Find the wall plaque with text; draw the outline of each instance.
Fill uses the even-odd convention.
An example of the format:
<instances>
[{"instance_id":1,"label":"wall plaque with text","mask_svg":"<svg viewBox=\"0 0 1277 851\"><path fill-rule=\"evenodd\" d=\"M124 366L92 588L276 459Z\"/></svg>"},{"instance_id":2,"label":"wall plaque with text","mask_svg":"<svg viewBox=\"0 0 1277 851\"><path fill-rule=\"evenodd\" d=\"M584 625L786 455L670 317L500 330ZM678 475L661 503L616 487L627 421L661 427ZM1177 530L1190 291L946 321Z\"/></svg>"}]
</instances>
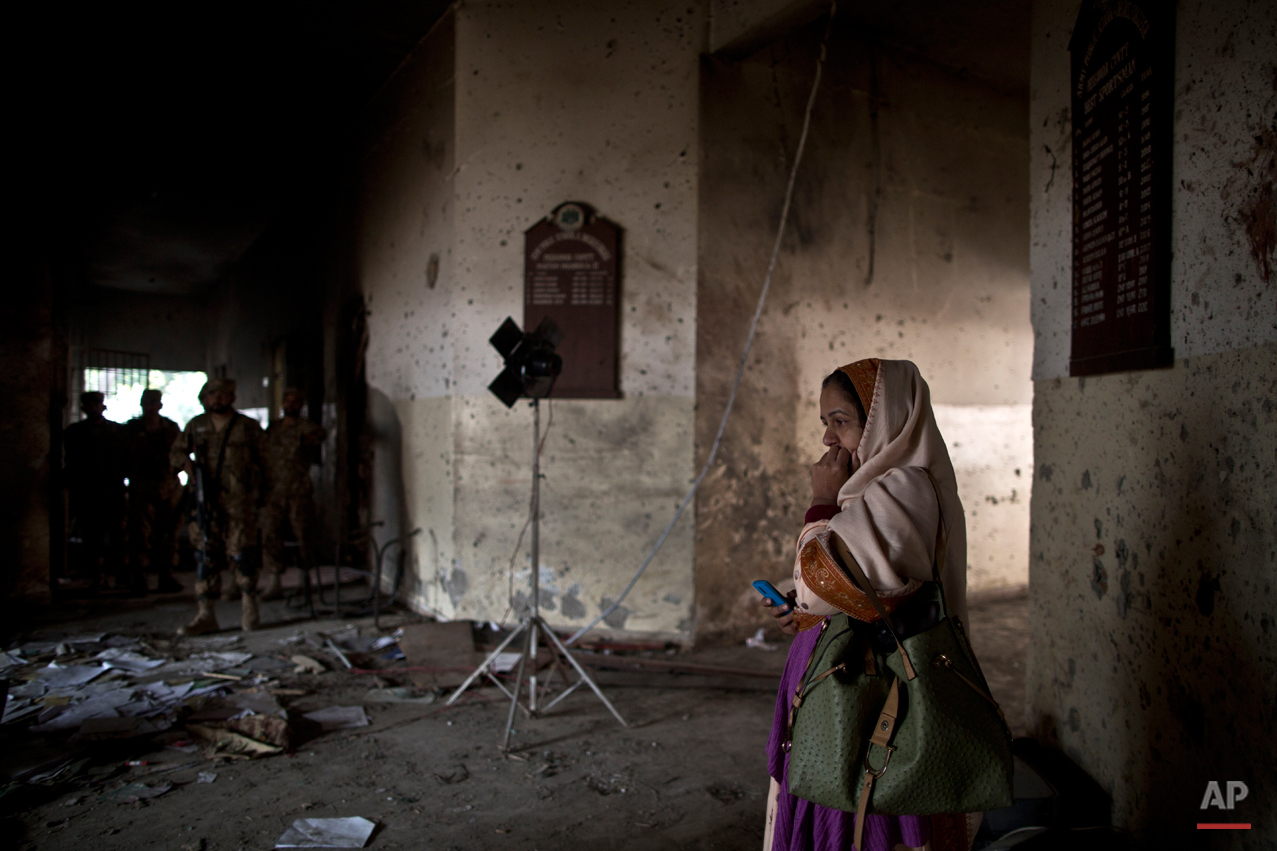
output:
<instances>
[{"instance_id":1,"label":"wall plaque with text","mask_svg":"<svg viewBox=\"0 0 1277 851\"><path fill-rule=\"evenodd\" d=\"M1159 0L1083 0L1070 45L1071 63L1073 219L1071 375L1077 376L1169 366L1173 359L1170 336L1171 161L1174 36L1173 4Z\"/></svg>"},{"instance_id":2,"label":"wall plaque with text","mask_svg":"<svg viewBox=\"0 0 1277 851\"><path fill-rule=\"evenodd\" d=\"M600 217L585 203L564 203L525 232L525 296L524 329L535 329L545 315L551 317L565 336L555 351L563 357L563 368L551 395L561 398L619 398L618 377L619 275L619 226Z\"/></svg>"}]
</instances>

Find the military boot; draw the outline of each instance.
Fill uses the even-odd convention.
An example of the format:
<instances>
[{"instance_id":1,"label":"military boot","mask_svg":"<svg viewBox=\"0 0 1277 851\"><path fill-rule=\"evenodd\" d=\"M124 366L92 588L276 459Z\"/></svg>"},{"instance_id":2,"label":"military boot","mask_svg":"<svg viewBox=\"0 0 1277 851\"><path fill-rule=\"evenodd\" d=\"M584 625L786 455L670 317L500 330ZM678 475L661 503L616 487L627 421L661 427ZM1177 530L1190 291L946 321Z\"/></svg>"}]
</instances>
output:
<instances>
[{"instance_id":1,"label":"military boot","mask_svg":"<svg viewBox=\"0 0 1277 851\"><path fill-rule=\"evenodd\" d=\"M255 630L260 626L260 614L257 594L246 591L242 593L241 600L242 607L241 624L243 631L247 632Z\"/></svg>"},{"instance_id":2,"label":"military boot","mask_svg":"<svg viewBox=\"0 0 1277 851\"><path fill-rule=\"evenodd\" d=\"M179 628L178 633L182 635L199 635L218 631L219 627L214 610L214 604L216 593L207 581L197 581L195 588L198 608L196 617L188 624Z\"/></svg>"},{"instance_id":3,"label":"military boot","mask_svg":"<svg viewBox=\"0 0 1277 851\"><path fill-rule=\"evenodd\" d=\"M261 592L259 599L263 601L279 600L284 596L282 588L280 571L277 569L266 569L266 586L265 590Z\"/></svg>"}]
</instances>

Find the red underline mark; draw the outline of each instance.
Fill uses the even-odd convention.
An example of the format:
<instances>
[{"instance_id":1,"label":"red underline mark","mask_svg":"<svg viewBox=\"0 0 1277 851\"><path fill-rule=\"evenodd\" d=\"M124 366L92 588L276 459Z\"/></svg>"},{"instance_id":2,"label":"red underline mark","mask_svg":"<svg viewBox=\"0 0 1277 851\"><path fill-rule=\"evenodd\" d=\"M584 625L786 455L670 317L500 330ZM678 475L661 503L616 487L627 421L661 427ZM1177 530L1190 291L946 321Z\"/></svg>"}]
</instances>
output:
<instances>
[{"instance_id":1,"label":"red underline mark","mask_svg":"<svg viewBox=\"0 0 1277 851\"><path fill-rule=\"evenodd\" d=\"M1197 829L1216 830L1247 830L1251 829L1251 823L1197 823Z\"/></svg>"}]
</instances>

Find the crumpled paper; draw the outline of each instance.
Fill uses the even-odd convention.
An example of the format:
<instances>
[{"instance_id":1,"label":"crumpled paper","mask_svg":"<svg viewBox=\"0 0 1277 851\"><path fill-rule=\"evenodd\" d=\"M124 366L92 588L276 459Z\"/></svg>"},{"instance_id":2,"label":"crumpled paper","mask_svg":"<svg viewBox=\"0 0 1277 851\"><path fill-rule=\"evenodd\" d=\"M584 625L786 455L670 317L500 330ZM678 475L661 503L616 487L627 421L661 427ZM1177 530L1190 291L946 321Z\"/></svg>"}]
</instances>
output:
<instances>
[{"instance_id":1,"label":"crumpled paper","mask_svg":"<svg viewBox=\"0 0 1277 851\"><path fill-rule=\"evenodd\" d=\"M275 848L362 848L370 837L375 827L375 823L362 817L349 817L345 818L331 818L297 819L276 842Z\"/></svg>"}]
</instances>

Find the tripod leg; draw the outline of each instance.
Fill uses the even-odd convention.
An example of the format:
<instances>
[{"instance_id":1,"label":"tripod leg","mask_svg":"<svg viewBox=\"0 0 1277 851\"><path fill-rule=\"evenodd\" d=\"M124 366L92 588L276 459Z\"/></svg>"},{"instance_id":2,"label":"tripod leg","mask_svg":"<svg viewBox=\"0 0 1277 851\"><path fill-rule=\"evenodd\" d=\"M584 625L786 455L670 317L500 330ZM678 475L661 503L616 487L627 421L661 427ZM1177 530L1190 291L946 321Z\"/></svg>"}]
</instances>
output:
<instances>
[{"instance_id":1,"label":"tripod leg","mask_svg":"<svg viewBox=\"0 0 1277 851\"><path fill-rule=\"evenodd\" d=\"M622 726L628 726L627 723L604 695L592 679L553 632L547 628L542 630L563 656L572 666L580 677L606 707Z\"/></svg>"},{"instance_id":2,"label":"tripod leg","mask_svg":"<svg viewBox=\"0 0 1277 851\"><path fill-rule=\"evenodd\" d=\"M535 634L534 627L529 630L526 638L524 652L521 656L515 682L512 689L512 698L501 748L503 752L508 750L516 708L519 706L519 694L522 684L525 667ZM530 627L533 622L529 621Z\"/></svg>"},{"instance_id":3,"label":"tripod leg","mask_svg":"<svg viewBox=\"0 0 1277 851\"><path fill-rule=\"evenodd\" d=\"M537 691L538 669L537 659L538 643L538 619L532 618L529 630L530 634L528 658L530 662L530 667L528 683L529 691L529 710L534 716L537 712Z\"/></svg>"},{"instance_id":4,"label":"tripod leg","mask_svg":"<svg viewBox=\"0 0 1277 851\"><path fill-rule=\"evenodd\" d=\"M494 664L496 658L523 630L527 625L526 620L503 641L497 647L467 678L453 693L446 702L445 706L451 706L473 682Z\"/></svg>"}]
</instances>

